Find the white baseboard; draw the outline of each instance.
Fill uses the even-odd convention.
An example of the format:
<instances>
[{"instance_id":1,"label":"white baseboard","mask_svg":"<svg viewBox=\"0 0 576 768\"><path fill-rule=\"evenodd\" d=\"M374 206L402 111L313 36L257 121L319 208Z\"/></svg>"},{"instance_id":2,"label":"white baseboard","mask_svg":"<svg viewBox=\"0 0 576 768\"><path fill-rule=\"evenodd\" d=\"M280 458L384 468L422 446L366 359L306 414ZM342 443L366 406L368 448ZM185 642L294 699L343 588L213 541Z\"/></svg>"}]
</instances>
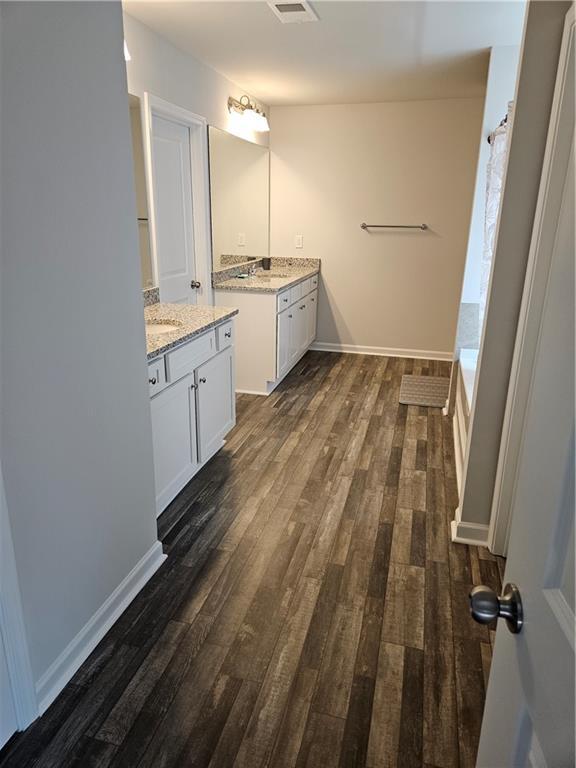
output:
<instances>
[{"instance_id":1,"label":"white baseboard","mask_svg":"<svg viewBox=\"0 0 576 768\"><path fill-rule=\"evenodd\" d=\"M488 546L488 538L489 526L484 524L464 522L461 519L460 507L455 510L455 518L451 523L451 538L453 542L458 543L476 546Z\"/></svg>"},{"instance_id":2,"label":"white baseboard","mask_svg":"<svg viewBox=\"0 0 576 768\"><path fill-rule=\"evenodd\" d=\"M236 389L236 393L239 394L257 395L260 396L267 396L271 393L264 391L260 391L244 389Z\"/></svg>"},{"instance_id":3,"label":"white baseboard","mask_svg":"<svg viewBox=\"0 0 576 768\"><path fill-rule=\"evenodd\" d=\"M407 358L430 359L446 361L452 361L454 356L453 351L438 351L414 349L390 348L385 347L363 346L347 344L319 342L314 342L309 349L319 351L335 352L368 355L398 357Z\"/></svg>"},{"instance_id":4,"label":"white baseboard","mask_svg":"<svg viewBox=\"0 0 576 768\"><path fill-rule=\"evenodd\" d=\"M39 710L39 714L43 714L104 636L157 570L166 558L160 542L156 542L110 595L37 682L36 687Z\"/></svg>"}]
</instances>

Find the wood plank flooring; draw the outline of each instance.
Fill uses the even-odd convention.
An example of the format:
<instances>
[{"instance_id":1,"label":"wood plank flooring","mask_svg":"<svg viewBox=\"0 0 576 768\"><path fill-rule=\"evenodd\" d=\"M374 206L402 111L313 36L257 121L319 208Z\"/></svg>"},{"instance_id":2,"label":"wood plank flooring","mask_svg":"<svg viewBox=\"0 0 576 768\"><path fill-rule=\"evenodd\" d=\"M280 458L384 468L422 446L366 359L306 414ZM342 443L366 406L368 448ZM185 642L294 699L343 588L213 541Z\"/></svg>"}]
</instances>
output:
<instances>
[{"instance_id":1,"label":"wood plank flooring","mask_svg":"<svg viewBox=\"0 0 576 768\"><path fill-rule=\"evenodd\" d=\"M40 720L11 740L0 754L0 767L97 767L313 768L419 766L449 768L474 766L493 636L491 629L471 622L466 598L471 585L486 582L499 589L503 563L484 550L450 543L449 526L457 500L451 425L439 410L398 404L402 374L449 375L446 362L309 352L271 397L238 396L238 422L224 449L190 483L159 519L159 531L168 559Z\"/></svg>"}]
</instances>

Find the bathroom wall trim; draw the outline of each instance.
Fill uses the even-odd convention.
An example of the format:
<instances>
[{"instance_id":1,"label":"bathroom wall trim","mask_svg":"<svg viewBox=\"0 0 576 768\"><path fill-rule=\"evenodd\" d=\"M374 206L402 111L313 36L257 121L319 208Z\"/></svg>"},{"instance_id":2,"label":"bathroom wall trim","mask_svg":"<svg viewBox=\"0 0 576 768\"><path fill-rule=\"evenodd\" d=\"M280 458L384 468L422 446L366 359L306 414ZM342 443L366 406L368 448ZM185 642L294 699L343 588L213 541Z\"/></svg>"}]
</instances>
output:
<instances>
[{"instance_id":1,"label":"bathroom wall trim","mask_svg":"<svg viewBox=\"0 0 576 768\"><path fill-rule=\"evenodd\" d=\"M43 714L105 635L161 565L167 557L163 552L161 543L156 541L153 545L109 596L63 651L55 660L37 682L36 689L39 706L39 714Z\"/></svg>"},{"instance_id":2,"label":"bathroom wall trim","mask_svg":"<svg viewBox=\"0 0 576 768\"><path fill-rule=\"evenodd\" d=\"M38 706L28 648L28 644L22 608L21 598L10 524L5 502L3 482L0 474L0 641L4 646L8 666L9 680L18 729L23 730L35 720L38 715Z\"/></svg>"},{"instance_id":3,"label":"bathroom wall trim","mask_svg":"<svg viewBox=\"0 0 576 768\"><path fill-rule=\"evenodd\" d=\"M455 510L455 518L451 523L451 540L455 543L465 544L475 546L488 546L489 526L484 524L464 522L461 519L460 506Z\"/></svg>"},{"instance_id":4,"label":"bathroom wall trim","mask_svg":"<svg viewBox=\"0 0 576 768\"><path fill-rule=\"evenodd\" d=\"M381 347L334 343L320 342L314 342L309 349L320 351L335 352L366 355L438 360L445 361L453 361L453 351L445 351L410 349Z\"/></svg>"}]
</instances>

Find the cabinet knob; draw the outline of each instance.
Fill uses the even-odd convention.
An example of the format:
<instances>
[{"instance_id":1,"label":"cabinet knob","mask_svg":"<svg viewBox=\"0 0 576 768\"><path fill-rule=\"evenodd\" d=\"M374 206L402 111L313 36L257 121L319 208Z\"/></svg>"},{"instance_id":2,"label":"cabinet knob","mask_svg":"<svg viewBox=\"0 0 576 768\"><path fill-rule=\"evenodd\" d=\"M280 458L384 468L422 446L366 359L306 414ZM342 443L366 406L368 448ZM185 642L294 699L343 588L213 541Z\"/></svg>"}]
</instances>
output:
<instances>
[{"instance_id":1,"label":"cabinet knob","mask_svg":"<svg viewBox=\"0 0 576 768\"><path fill-rule=\"evenodd\" d=\"M191 390L193 391L197 389L197 385L193 383L192 385L191 383Z\"/></svg>"},{"instance_id":2,"label":"cabinet knob","mask_svg":"<svg viewBox=\"0 0 576 768\"><path fill-rule=\"evenodd\" d=\"M199 383L206 383L206 378L202 377L199 379Z\"/></svg>"},{"instance_id":3,"label":"cabinet knob","mask_svg":"<svg viewBox=\"0 0 576 768\"><path fill-rule=\"evenodd\" d=\"M291 314L289 314L288 317L290 319L292 319L293 315Z\"/></svg>"},{"instance_id":4,"label":"cabinet knob","mask_svg":"<svg viewBox=\"0 0 576 768\"><path fill-rule=\"evenodd\" d=\"M200 282L196 280L192 280L190 284L190 287L194 289L198 289L201 287L201 283Z\"/></svg>"},{"instance_id":5,"label":"cabinet knob","mask_svg":"<svg viewBox=\"0 0 576 768\"><path fill-rule=\"evenodd\" d=\"M230 329L229 331L225 332L224 336L227 338L231 338L232 333Z\"/></svg>"},{"instance_id":6,"label":"cabinet knob","mask_svg":"<svg viewBox=\"0 0 576 768\"><path fill-rule=\"evenodd\" d=\"M157 383L157 379L154 377L150 378L149 379L149 384L153 386Z\"/></svg>"},{"instance_id":7,"label":"cabinet knob","mask_svg":"<svg viewBox=\"0 0 576 768\"><path fill-rule=\"evenodd\" d=\"M299 308L300 310L305 309L305 306L307 305L301 305Z\"/></svg>"}]
</instances>

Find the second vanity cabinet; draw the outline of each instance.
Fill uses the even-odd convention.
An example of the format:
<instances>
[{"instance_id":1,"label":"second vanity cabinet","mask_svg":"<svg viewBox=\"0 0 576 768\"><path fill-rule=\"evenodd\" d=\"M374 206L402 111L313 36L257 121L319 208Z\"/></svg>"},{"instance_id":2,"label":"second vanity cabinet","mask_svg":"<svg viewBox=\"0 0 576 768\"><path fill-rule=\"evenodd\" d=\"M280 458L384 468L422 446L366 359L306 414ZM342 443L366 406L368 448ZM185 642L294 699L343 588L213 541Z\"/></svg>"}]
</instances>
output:
<instances>
[{"instance_id":1,"label":"second vanity cabinet","mask_svg":"<svg viewBox=\"0 0 576 768\"><path fill-rule=\"evenodd\" d=\"M149 385L151 389L151 405L157 514L161 513L170 502L208 460L222 447L225 436L235 424L235 401L233 339L233 322L229 321L193 339L149 363Z\"/></svg>"},{"instance_id":2,"label":"second vanity cabinet","mask_svg":"<svg viewBox=\"0 0 576 768\"><path fill-rule=\"evenodd\" d=\"M305 353L315 339L317 314L319 273L292 282L288 287L272 291L264 281L265 290L239 287L225 288L215 285L214 290L216 303L220 305L230 304L238 308L236 350L236 391L254 394L268 394L274 389Z\"/></svg>"},{"instance_id":3,"label":"second vanity cabinet","mask_svg":"<svg viewBox=\"0 0 576 768\"><path fill-rule=\"evenodd\" d=\"M284 310L278 313L277 320L277 378L282 378L294 365L314 340L316 333L317 307L317 289L302 298L298 298ZM286 297L280 294L278 304L284 301ZM289 301L293 297L288 296Z\"/></svg>"}]
</instances>

